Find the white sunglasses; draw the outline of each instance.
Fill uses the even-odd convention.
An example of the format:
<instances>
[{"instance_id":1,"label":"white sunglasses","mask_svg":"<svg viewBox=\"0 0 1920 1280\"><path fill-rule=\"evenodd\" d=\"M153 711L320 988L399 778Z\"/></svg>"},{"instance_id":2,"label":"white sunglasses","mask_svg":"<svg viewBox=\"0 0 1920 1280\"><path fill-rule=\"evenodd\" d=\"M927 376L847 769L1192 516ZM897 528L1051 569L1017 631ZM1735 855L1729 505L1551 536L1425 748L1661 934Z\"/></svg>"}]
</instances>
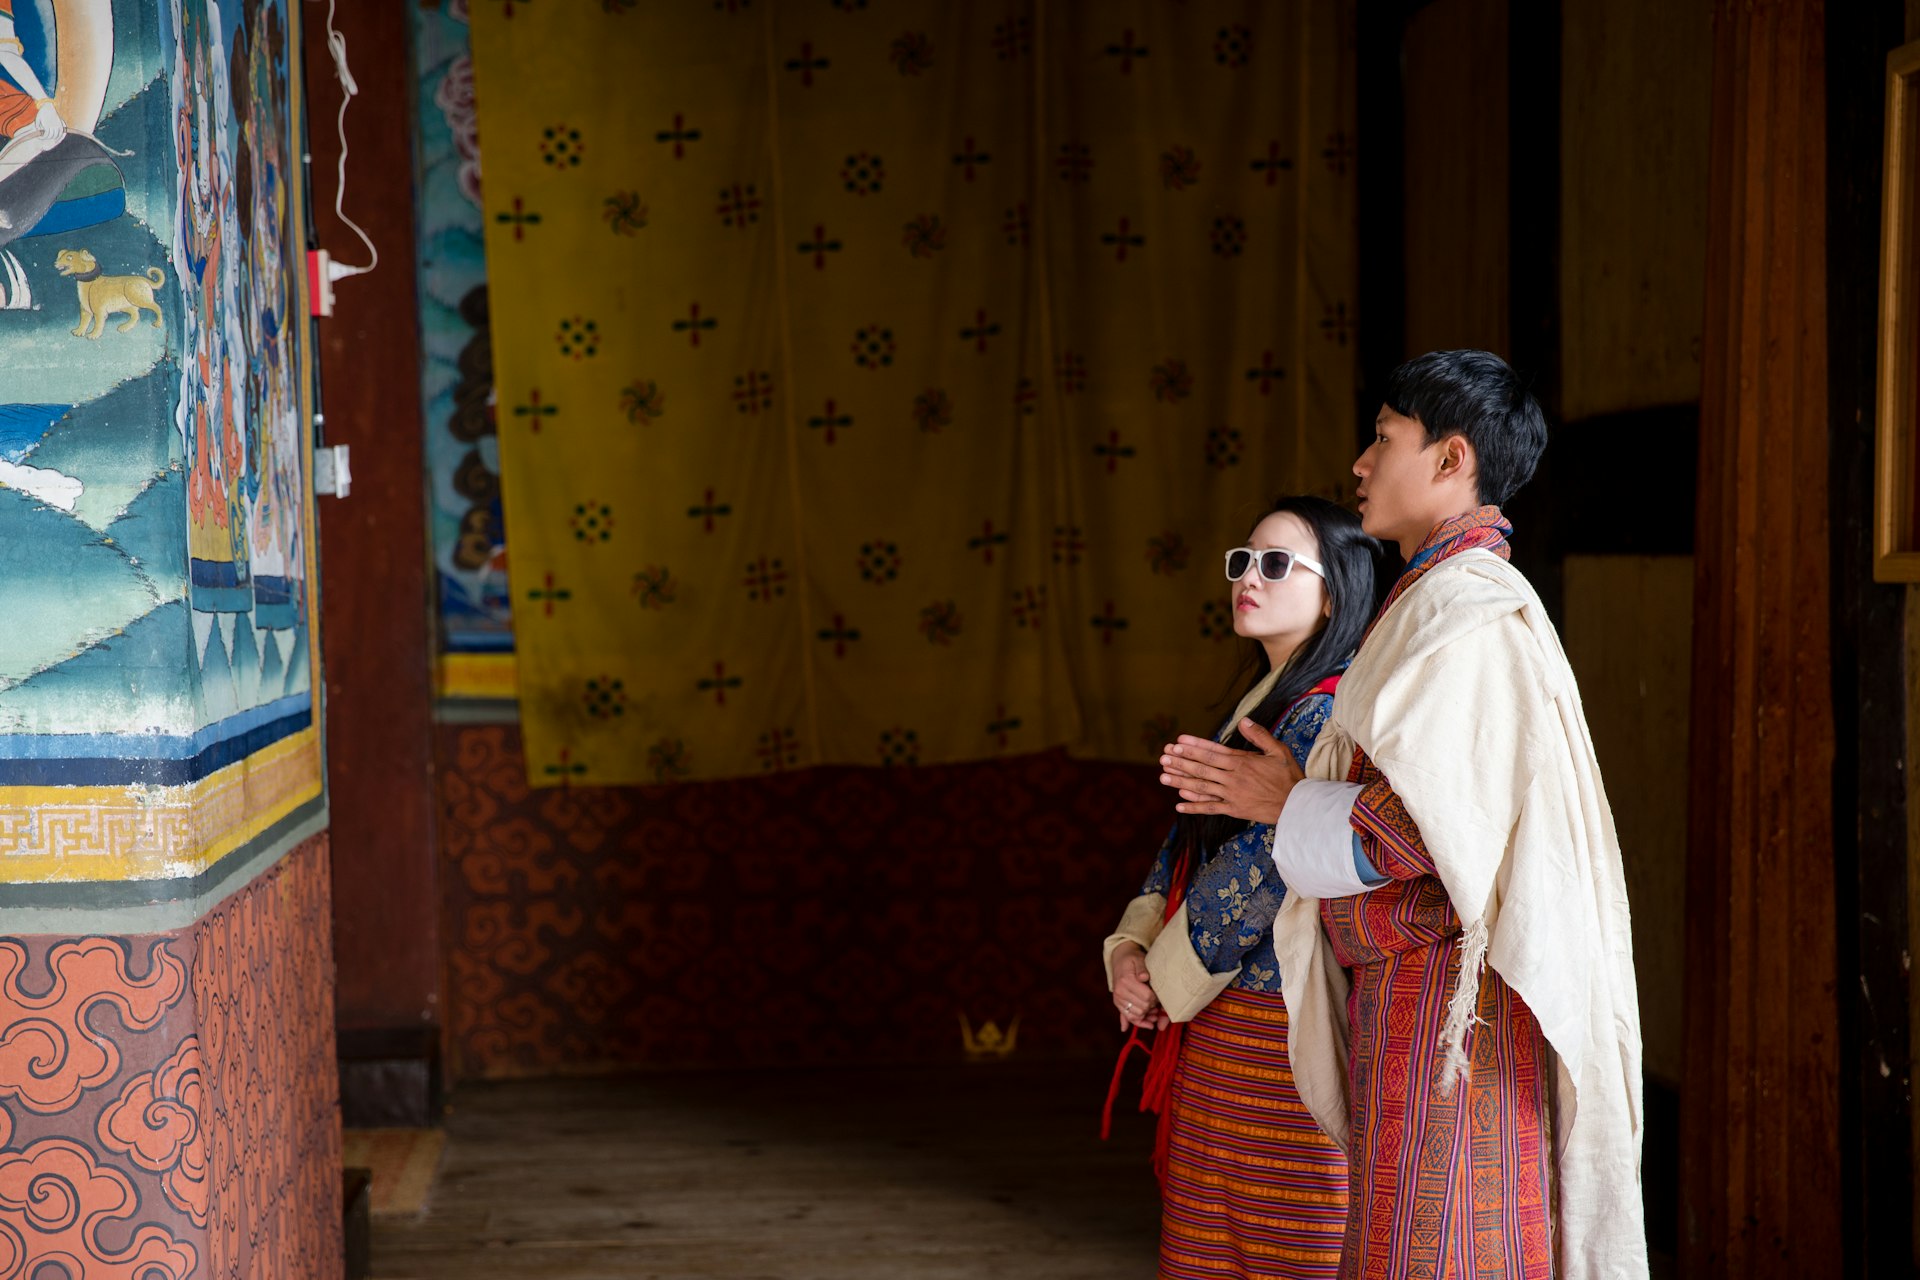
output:
<instances>
[{"instance_id":1,"label":"white sunglasses","mask_svg":"<svg viewBox=\"0 0 1920 1280\"><path fill-rule=\"evenodd\" d=\"M1249 569L1257 565L1261 578L1270 582L1284 581L1290 574L1296 564L1325 579L1324 566L1312 558L1286 549L1276 548L1257 551L1242 546L1225 552L1225 575L1230 582L1237 582L1246 576Z\"/></svg>"}]
</instances>

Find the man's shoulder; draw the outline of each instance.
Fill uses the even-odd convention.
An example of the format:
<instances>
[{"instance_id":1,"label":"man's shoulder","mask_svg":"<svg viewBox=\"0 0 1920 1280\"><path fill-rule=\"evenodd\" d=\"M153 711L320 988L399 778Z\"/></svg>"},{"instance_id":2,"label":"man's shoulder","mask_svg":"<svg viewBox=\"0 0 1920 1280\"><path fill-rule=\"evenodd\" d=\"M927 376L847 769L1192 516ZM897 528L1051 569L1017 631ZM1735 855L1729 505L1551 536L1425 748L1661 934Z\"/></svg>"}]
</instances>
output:
<instances>
[{"instance_id":1,"label":"man's shoulder","mask_svg":"<svg viewBox=\"0 0 1920 1280\"><path fill-rule=\"evenodd\" d=\"M1444 643L1461 635L1474 634L1497 620L1540 607L1540 600L1525 576L1499 556L1481 549L1457 554L1433 566L1407 590L1382 619L1379 630L1394 630L1409 640L1417 636L1430 644Z\"/></svg>"},{"instance_id":2,"label":"man's shoulder","mask_svg":"<svg viewBox=\"0 0 1920 1280\"><path fill-rule=\"evenodd\" d=\"M1425 580L1443 585L1447 593L1458 599L1481 599L1507 601L1519 606L1539 603L1538 595L1525 575L1507 559L1489 550L1476 548L1453 556L1435 565L1425 576Z\"/></svg>"},{"instance_id":3,"label":"man's shoulder","mask_svg":"<svg viewBox=\"0 0 1920 1280\"><path fill-rule=\"evenodd\" d=\"M1419 669L1423 679L1437 678L1440 670L1507 669L1520 679L1547 689L1558 689L1564 680L1565 659L1538 597L1522 573L1491 552L1468 551L1437 564L1410 587L1380 621L1356 658L1356 670L1367 669L1370 684L1385 678L1385 671L1396 670L1409 676Z\"/></svg>"},{"instance_id":4,"label":"man's shoulder","mask_svg":"<svg viewBox=\"0 0 1920 1280\"><path fill-rule=\"evenodd\" d=\"M1486 551L1472 551L1453 558L1446 565L1456 566L1426 601L1430 614L1414 620L1429 651L1449 650L1460 654L1477 653L1482 661L1497 660L1554 695L1573 678L1557 632L1529 579L1505 559Z\"/></svg>"}]
</instances>

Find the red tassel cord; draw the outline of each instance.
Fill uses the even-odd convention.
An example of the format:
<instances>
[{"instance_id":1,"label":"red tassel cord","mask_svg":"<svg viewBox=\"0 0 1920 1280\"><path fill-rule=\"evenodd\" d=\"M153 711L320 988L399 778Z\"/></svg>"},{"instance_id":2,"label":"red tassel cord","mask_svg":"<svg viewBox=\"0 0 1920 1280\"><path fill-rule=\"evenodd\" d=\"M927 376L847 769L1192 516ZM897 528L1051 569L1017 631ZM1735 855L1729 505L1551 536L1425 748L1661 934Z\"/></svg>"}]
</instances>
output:
<instances>
[{"instance_id":1,"label":"red tassel cord","mask_svg":"<svg viewBox=\"0 0 1920 1280\"><path fill-rule=\"evenodd\" d=\"M1149 1061L1142 1087L1140 1111L1156 1113L1157 1119L1153 1163L1157 1179L1164 1185L1169 1152L1171 1084L1179 1058L1183 1024L1171 1023L1155 1034L1151 1044L1142 1037L1140 1026L1132 1028L1117 1060L1102 1115L1101 1137L1103 1141L1110 1137L1113 1113L1130 1053L1136 1049L1147 1056ZM1171 921L1182 905L1188 884L1190 864L1189 852L1183 850L1174 866L1163 923Z\"/></svg>"}]
</instances>

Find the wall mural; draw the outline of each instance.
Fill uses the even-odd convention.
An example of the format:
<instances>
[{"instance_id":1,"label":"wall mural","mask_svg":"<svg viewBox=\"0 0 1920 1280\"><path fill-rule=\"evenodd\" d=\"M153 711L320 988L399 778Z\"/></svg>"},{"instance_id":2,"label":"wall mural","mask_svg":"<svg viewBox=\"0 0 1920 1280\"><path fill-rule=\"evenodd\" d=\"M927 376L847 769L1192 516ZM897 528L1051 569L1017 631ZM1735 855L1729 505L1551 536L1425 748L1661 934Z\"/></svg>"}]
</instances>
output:
<instances>
[{"instance_id":1,"label":"wall mural","mask_svg":"<svg viewBox=\"0 0 1920 1280\"><path fill-rule=\"evenodd\" d=\"M97 0L0 0L0 283L6 292L0 334L7 374L0 388L0 558L0 615L35 620L0 634L0 734L81 733L100 729L178 731L192 698L183 663L159 651L184 611L184 545L169 515L183 450L169 426L179 375L180 293L169 249L175 202L164 32L138 5ZM151 653L136 694L122 671L143 646ZM120 634L122 651L105 663L87 651ZM14 737L3 737L0 757L26 753Z\"/></svg>"},{"instance_id":2,"label":"wall mural","mask_svg":"<svg viewBox=\"0 0 1920 1280\"><path fill-rule=\"evenodd\" d=\"M295 813L318 813L322 781L314 690L308 343L296 39L285 0L0 0L0 488L0 617L21 622L0 629L0 877L13 882L187 879Z\"/></svg>"},{"instance_id":3,"label":"wall mural","mask_svg":"<svg viewBox=\"0 0 1920 1280\"><path fill-rule=\"evenodd\" d=\"M144 780L186 783L312 724L311 582L306 457L304 268L287 0L0 0L0 353L0 616L33 620L0 632L0 782L95 782L94 763L136 756L154 763Z\"/></svg>"},{"instance_id":4,"label":"wall mural","mask_svg":"<svg viewBox=\"0 0 1920 1280\"><path fill-rule=\"evenodd\" d=\"M287 0L0 0L0 881L0 1275L143 1279L340 1274L338 1143L326 838L296 835L320 813L321 766L311 693L315 673L308 419L297 38Z\"/></svg>"},{"instance_id":5,"label":"wall mural","mask_svg":"<svg viewBox=\"0 0 1920 1280\"><path fill-rule=\"evenodd\" d=\"M513 645L494 415L486 280L480 202L480 166L466 0L417 0L411 7L416 107L418 272L423 351L422 391L431 492L431 535L437 576L439 648L444 655L509 655ZM444 663L441 690L454 694L511 693L511 687L485 677L486 663Z\"/></svg>"}]
</instances>

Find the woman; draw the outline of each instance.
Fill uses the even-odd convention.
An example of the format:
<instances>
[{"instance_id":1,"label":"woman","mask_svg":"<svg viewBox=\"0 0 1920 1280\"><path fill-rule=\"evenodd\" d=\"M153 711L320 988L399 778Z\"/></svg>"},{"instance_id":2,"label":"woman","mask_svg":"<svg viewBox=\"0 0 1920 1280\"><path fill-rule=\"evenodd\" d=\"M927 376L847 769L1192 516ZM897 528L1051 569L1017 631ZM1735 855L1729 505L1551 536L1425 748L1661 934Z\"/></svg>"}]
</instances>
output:
<instances>
[{"instance_id":1,"label":"woman","mask_svg":"<svg viewBox=\"0 0 1920 1280\"><path fill-rule=\"evenodd\" d=\"M1336 1277L1346 1214L1347 1170L1342 1151L1321 1133L1294 1087L1287 1057L1286 1016L1272 944L1272 925L1286 890L1271 866L1271 826L1218 816L1182 816L1160 849L1151 872L1105 947L1108 978L1122 1031L1158 1029L1143 1107L1162 1111L1155 1163L1163 1193L1160 1277ZM1248 689L1219 735L1226 745L1247 748L1242 719L1265 725L1303 763L1330 710L1333 688L1373 614L1376 543L1362 533L1358 517L1323 499L1302 496L1281 499L1226 560L1236 634L1249 639Z\"/></svg>"}]
</instances>

